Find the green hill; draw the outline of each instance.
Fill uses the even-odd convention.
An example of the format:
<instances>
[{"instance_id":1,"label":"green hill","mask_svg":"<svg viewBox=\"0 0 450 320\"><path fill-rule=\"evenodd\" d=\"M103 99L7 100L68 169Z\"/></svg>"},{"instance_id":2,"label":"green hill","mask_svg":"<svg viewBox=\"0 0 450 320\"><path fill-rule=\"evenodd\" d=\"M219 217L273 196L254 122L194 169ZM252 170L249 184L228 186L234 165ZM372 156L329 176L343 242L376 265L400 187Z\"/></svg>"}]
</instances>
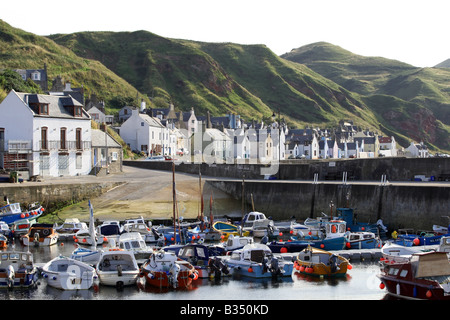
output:
<instances>
[{"instance_id":1,"label":"green hill","mask_svg":"<svg viewBox=\"0 0 450 320\"><path fill-rule=\"evenodd\" d=\"M384 127L383 131L396 132L401 135L417 141L424 141L436 149L450 150L450 69L418 68L398 61L377 57L366 57L357 55L329 43L320 42L301 47L281 56L285 59L303 64L325 77L341 85L350 91L359 93L367 106L377 114L380 123ZM401 114L403 119L400 126L397 116L393 118L394 114Z\"/></svg>"},{"instance_id":2,"label":"green hill","mask_svg":"<svg viewBox=\"0 0 450 320\"><path fill-rule=\"evenodd\" d=\"M242 45L230 43L207 43L164 38L146 31L126 32L83 32L65 35L57 34L46 37L41 37L12 27L0 20L0 68L19 68L23 69L40 68L47 63L50 80L60 74L65 80L70 80L74 87L83 85L87 95L95 92L100 98L105 100L108 111L116 111L124 105L117 101L137 101L136 96L143 97L154 107L166 107L172 101L177 109L188 110L194 106L197 115L205 115L208 110L214 115L222 115L228 112L238 113L246 120L269 120L273 112L280 112L282 117L292 126L315 125L323 127L334 127L341 119L352 119L359 126L394 136L404 146L409 145L410 139L426 142L432 149L449 151L449 70L432 68L420 69L398 61L381 58L359 56L338 47L325 43L314 44L300 48L280 57L263 45Z\"/></svg>"},{"instance_id":3,"label":"green hill","mask_svg":"<svg viewBox=\"0 0 450 320\"><path fill-rule=\"evenodd\" d=\"M70 81L73 87L79 87L83 86L87 97L92 93L96 93L99 98L105 100L110 111L115 110L111 108L113 101L122 100L135 101L137 93L135 88L113 72L107 68L99 61L81 57L65 47L57 44L53 41L45 37L35 35L13 27L1 20L0 21L0 69L42 69L46 63L49 81L49 88L51 88L51 82L55 77L59 75L66 81ZM3 88L3 93L0 98L6 94Z\"/></svg>"}]
</instances>

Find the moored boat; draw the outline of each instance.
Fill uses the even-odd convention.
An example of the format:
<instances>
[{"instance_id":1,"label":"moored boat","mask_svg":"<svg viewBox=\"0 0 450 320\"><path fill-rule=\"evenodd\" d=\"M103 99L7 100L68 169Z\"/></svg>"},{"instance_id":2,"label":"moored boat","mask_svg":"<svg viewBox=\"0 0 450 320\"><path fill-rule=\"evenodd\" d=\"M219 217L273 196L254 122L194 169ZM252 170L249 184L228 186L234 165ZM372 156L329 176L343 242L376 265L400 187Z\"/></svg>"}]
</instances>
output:
<instances>
[{"instance_id":1,"label":"moored boat","mask_svg":"<svg viewBox=\"0 0 450 320\"><path fill-rule=\"evenodd\" d=\"M225 241L227 240L229 235L242 236L249 236L250 232L242 230L242 228L233 224L227 222L221 221L217 221L213 223L213 229L221 233L223 237L221 238Z\"/></svg>"},{"instance_id":2,"label":"moored boat","mask_svg":"<svg viewBox=\"0 0 450 320\"><path fill-rule=\"evenodd\" d=\"M33 255L31 252L9 251L0 252L0 288L31 288L36 286L39 276L39 272L33 261Z\"/></svg>"},{"instance_id":3,"label":"moored boat","mask_svg":"<svg viewBox=\"0 0 450 320\"><path fill-rule=\"evenodd\" d=\"M42 274L48 285L63 290L86 290L92 287L97 277L95 268L85 263L70 258L59 256L46 263L42 268Z\"/></svg>"},{"instance_id":4,"label":"moored boat","mask_svg":"<svg viewBox=\"0 0 450 320\"><path fill-rule=\"evenodd\" d=\"M21 238L23 245L28 246L32 244L36 246L48 246L55 245L58 240L58 235L53 228L53 224L46 224L34 223L30 228L27 234L23 235Z\"/></svg>"},{"instance_id":5,"label":"moored boat","mask_svg":"<svg viewBox=\"0 0 450 320\"><path fill-rule=\"evenodd\" d=\"M346 246L347 249L368 249L381 248L383 242L372 232L363 231L357 232L353 232L347 231L346 235L347 239Z\"/></svg>"},{"instance_id":6,"label":"moored boat","mask_svg":"<svg viewBox=\"0 0 450 320\"><path fill-rule=\"evenodd\" d=\"M37 202L29 205L27 210L23 211L20 203L10 203L6 197L6 205L1 207L0 208L0 221L3 221L9 225L10 225L19 220L28 219L34 223L45 211L43 207Z\"/></svg>"},{"instance_id":7,"label":"moored boat","mask_svg":"<svg viewBox=\"0 0 450 320\"><path fill-rule=\"evenodd\" d=\"M139 269L133 252L129 251L125 251L118 249L110 249L112 250L107 250L101 253L100 259L96 266L96 270L100 284L108 286L114 286L120 289L122 287L136 284L139 274Z\"/></svg>"},{"instance_id":8,"label":"moored boat","mask_svg":"<svg viewBox=\"0 0 450 320\"><path fill-rule=\"evenodd\" d=\"M161 288L186 288L190 286L193 280L198 278L198 274L193 265L177 256L174 252L170 251L158 250L160 251L153 252L149 258L144 263L141 267L141 271L140 275L144 278L145 285Z\"/></svg>"},{"instance_id":9,"label":"moored boat","mask_svg":"<svg viewBox=\"0 0 450 320\"><path fill-rule=\"evenodd\" d=\"M348 269L352 269L349 262L346 258L324 250L309 246L301 251L298 255L295 262L295 268L298 272L313 276L326 277L344 277L346 274Z\"/></svg>"},{"instance_id":10,"label":"moored boat","mask_svg":"<svg viewBox=\"0 0 450 320\"><path fill-rule=\"evenodd\" d=\"M209 262L210 258L224 253L224 249L217 246L209 246L202 244L188 244L181 248L178 253L178 257L188 262L193 265L197 273L199 278L209 278L214 271L210 269ZM226 274L229 273L223 269L221 271Z\"/></svg>"},{"instance_id":11,"label":"moored boat","mask_svg":"<svg viewBox=\"0 0 450 320\"><path fill-rule=\"evenodd\" d=\"M381 280L380 289L386 288L388 294L398 298L411 299L448 300L450 300L450 264L446 253L442 252L430 251L431 252L414 253L409 261L400 263L388 264L384 263L378 276Z\"/></svg>"},{"instance_id":12,"label":"moored boat","mask_svg":"<svg viewBox=\"0 0 450 320\"><path fill-rule=\"evenodd\" d=\"M245 245L242 249L234 250L229 259L224 259L224 261L231 271L233 275L250 277L255 278L262 278L288 277L292 275L293 267L293 262L289 261L286 261L280 257L275 257L269 247L266 245L258 243Z\"/></svg>"},{"instance_id":13,"label":"moored boat","mask_svg":"<svg viewBox=\"0 0 450 320\"><path fill-rule=\"evenodd\" d=\"M420 252L436 251L438 249L438 245L426 246L403 246L391 241L387 241L382 247L381 250L382 256L381 261L384 261L386 263L403 263L408 262L413 254Z\"/></svg>"}]
</instances>

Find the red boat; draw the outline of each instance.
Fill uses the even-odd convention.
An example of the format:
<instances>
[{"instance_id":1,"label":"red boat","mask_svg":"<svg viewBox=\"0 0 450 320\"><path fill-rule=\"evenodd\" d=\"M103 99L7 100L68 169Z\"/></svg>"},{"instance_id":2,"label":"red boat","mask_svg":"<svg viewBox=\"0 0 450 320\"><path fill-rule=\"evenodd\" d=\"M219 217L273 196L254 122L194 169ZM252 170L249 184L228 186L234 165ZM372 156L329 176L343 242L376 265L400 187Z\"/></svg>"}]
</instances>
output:
<instances>
[{"instance_id":1,"label":"red boat","mask_svg":"<svg viewBox=\"0 0 450 320\"><path fill-rule=\"evenodd\" d=\"M193 265L188 262L177 257L174 252L166 252L162 250L152 253L150 256L141 267L140 275L145 278L145 284L148 285L161 288L186 288L190 286L193 280L198 279L198 274Z\"/></svg>"},{"instance_id":2,"label":"red boat","mask_svg":"<svg viewBox=\"0 0 450 320\"><path fill-rule=\"evenodd\" d=\"M450 300L450 265L448 255L444 252L438 252L432 251L430 252L422 252L413 254L408 262L390 264L382 263L381 269L382 273L378 276L382 282L379 287L382 289L386 288L390 296L405 299L449 300Z\"/></svg>"}]
</instances>

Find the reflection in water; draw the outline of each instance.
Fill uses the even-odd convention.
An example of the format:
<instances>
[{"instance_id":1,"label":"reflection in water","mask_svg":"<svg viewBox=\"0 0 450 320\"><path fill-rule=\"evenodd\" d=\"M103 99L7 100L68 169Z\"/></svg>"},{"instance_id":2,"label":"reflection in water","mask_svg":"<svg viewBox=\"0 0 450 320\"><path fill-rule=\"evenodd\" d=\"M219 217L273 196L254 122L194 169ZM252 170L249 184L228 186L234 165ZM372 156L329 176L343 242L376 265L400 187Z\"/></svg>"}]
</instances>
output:
<instances>
[{"instance_id":1,"label":"reflection in water","mask_svg":"<svg viewBox=\"0 0 450 320\"><path fill-rule=\"evenodd\" d=\"M275 279L257 279L234 276L229 276L219 279L200 279L193 281L190 287L185 289L161 289L142 285L128 286L119 290L114 287L100 285L96 288L85 290L65 291L49 287L44 279L40 278L37 288L24 290L16 289L10 290L0 290L0 300L178 300L283 300L364 299L378 300L383 298L387 292L378 288L378 282L371 281L379 271L377 262L370 262L358 263L354 262L352 269L345 278L318 278L295 272L289 277L283 277ZM25 247L17 243L15 247L17 251L29 251L33 253L35 263L41 267L47 262L59 255L70 256L76 245L72 242L64 241L50 247ZM3 250L12 250L11 246Z\"/></svg>"}]
</instances>

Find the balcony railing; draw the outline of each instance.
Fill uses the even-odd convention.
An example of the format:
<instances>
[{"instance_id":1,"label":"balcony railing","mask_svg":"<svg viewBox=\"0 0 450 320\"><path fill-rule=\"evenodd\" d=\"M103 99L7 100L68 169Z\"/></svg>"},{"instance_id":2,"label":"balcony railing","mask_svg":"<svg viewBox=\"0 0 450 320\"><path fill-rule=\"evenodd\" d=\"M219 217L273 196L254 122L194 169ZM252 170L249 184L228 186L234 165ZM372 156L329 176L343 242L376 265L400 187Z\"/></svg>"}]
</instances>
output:
<instances>
[{"instance_id":1,"label":"balcony railing","mask_svg":"<svg viewBox=\"0 0 450 320\"><path fill-rule=\"evenodd\" d=\"M91 141L66 141L64 142L60 140L53 140L47 141L41 140L40 139L38 147L34 150L43 151L52 151L56 150L63 151L80 151L87 150L91 149Z\"/></svg>"},{"instance_id":2,"label":"balcony railing","mask_svg":"<svg viewBox=\"0 0 450 320\"><path fill-rule=\"evenodd\" d=\"M14 140L10 140L6 142L6 145L4 140L0 140L0 151L5 151L11 153L28 153L32 152L32 145L31 141Z\"/></svg>"}]
</instances>

